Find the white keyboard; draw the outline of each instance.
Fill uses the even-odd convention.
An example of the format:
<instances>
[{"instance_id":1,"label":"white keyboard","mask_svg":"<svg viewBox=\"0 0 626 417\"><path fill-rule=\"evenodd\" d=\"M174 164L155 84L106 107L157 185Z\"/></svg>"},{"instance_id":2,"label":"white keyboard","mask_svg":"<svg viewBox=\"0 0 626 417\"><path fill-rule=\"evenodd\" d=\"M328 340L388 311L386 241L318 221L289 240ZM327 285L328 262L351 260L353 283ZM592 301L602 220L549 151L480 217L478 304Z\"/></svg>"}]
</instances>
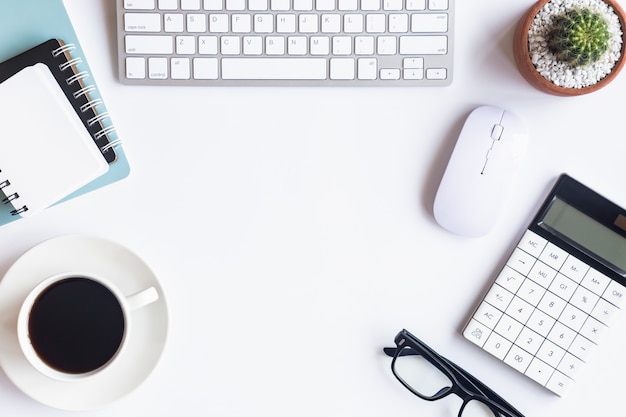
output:
<instances>
[{"instance_id":1,"label":"white keyboard","mask_svg":"<svg viewBox=\"0 0 626 417\"><path fill-rule=\"evenodd\" d=\"M163 85L268 85L313 86L445 86L451 84L453 65L454 0L117 0L119 75L121 82L128 84Z\"/></svg>"}]
</instances>

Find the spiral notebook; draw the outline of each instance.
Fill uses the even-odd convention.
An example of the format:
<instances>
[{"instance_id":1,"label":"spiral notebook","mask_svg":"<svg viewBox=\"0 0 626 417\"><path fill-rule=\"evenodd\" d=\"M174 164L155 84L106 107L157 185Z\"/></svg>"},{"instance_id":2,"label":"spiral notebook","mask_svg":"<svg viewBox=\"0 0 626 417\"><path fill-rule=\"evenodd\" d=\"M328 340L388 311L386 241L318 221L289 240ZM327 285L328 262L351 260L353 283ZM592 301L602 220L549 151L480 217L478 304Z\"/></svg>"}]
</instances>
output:
<instances>
[{"instance_id":1,"label":"spiral notebook","mask_svg":"<svg viewBox=\"0 0 626 417\"><path fill-rule=\"evenodd\" d=\"M95 112L96 104L89 96L89 87L82 82L86 74L75 71L74 64L79 61L67 54L72 48L58 40L51 40L0 64L0 122L3 131L0 137L0 189L5 196L2 203L12 205L11 214L28 217L52 205L108 171L108 163L115 160L113 148L106 135L106 131L99 122L103 116Z\"/></svg>"},{"instance_id":2,"label":"spiral notebook","mask_svg":"<svg viewBox=\"0 0 626 417\"><path fill-rule=\"evenodd\" d=\"M0 138L0 188L6 197L2 202L13 205L12 215L30 216L50 206L108 171L108 163L54 78L48 66L41 62L23 69L0 85L0 124L2 131ZM35 124L31 119L31 115L38 115Z\"/></svg>"},{"instance_id":3,"label":"spiral notebook","mask_svg":"<svg viewBox=\"0 0 626 417\"><path fill-rule=\"evenodd\" d=\"M0 83L4 83L28 67L35 66L39 63L46 65L100 152L101 156L108 164L108 170L102 174L81 175L82 179L98 176L61 199L65 201L118 181L128 176L130 168L125 154L89 67L62 0L21 0L4 3L0 18L0 62ZM33 200L37 204L27 203L25 189L15 191L22 195L21 202L14 196L12 201L0 202L0 226L33 214L40 210L40 206L48 204ZM0 183L4 183L10 175L7 167L0 174ZM32 108L30 114L30 124L36 124L39 117ZM4 192L0 191L0 200L14 195L4 186ZM3 170L2 161L8 158L0 145L0 170ZM50 199L63 194L77 186L80 182L74 182L72 187L66 188ZM44 165L40 164L30 172L37 172L40 177ZM41 73L34 78L37 83L48 84L40 79ZM29 164L21 164L19 169L22 173ZM29 210L17 213L25 204ZM6 100L4 91L0 96L0 100ZM53 171L61 169L61 164L57 164ZM59 149L55 148L49 152L57 153ZM84 154L88 152L80 149L79 153ZM31 156L38 155L34 150ZM30 91L37 90L29 86ZM34 74L27 74L28 79ZM65 110L62 117L67 117ZM63 39L61 43L55 39Z\"/></svg>"}]
</instances>

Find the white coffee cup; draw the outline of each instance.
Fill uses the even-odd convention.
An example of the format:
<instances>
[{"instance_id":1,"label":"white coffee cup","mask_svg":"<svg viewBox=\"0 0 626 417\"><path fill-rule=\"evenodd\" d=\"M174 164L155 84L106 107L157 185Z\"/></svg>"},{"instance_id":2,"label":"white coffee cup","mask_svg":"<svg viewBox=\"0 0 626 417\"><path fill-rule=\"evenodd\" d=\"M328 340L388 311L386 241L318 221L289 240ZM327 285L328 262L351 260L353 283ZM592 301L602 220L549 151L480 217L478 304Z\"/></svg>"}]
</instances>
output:
<instances>
[{"instance_id":1,"label":"white coffee cup","mask_svg":"<svg viewBox=\"0 0 626 417\"><path fill-rule=\"evenodd\" d=\"M17 328L18 341L22 352L33 367L46 376L62 381L70 382L96 375L111 365L123 351L132 329L132 311L148 305L158 300L159 295L155 287L150 287L128 296L124 295L117 286L105 278L79 272L57 274L42 281L28 295L23 302L18 315Z\"/></svg>"}]
</instances>

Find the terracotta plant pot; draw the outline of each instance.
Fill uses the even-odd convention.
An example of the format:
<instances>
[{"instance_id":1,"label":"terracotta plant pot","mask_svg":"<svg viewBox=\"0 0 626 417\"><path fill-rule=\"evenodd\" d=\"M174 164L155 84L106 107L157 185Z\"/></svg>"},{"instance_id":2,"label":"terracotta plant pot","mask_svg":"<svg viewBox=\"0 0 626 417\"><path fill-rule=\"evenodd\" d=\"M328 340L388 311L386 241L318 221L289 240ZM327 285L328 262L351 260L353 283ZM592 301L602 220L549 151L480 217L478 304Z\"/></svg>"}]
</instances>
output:
<instances>
[{"instance_id":1,"label":"terracotta plant pot","mask_svg":"<svg viewBox=\"0 0 626 417\"><path fill-rule=\"evenodd\" d=\"M618 74L624 65L625 61L624 56L626 45L624 41L624 34L626 31L626 19L624 11L618 3L614 0L602 0L612 8L618 16L622 29L622 42L619 60L615 64L611 72L605 77L594 84L586 87L578 88L561 87L556 85L541 75L536 69L529 54L529 29L536 15L543 7L547 3L552 0L539 0L522 18L519 22L514 35L514 56L516 64L522 76L534 87L544 92L560 96L574 96L591 93L609 84Z\"/></svg>"}]
</instances>

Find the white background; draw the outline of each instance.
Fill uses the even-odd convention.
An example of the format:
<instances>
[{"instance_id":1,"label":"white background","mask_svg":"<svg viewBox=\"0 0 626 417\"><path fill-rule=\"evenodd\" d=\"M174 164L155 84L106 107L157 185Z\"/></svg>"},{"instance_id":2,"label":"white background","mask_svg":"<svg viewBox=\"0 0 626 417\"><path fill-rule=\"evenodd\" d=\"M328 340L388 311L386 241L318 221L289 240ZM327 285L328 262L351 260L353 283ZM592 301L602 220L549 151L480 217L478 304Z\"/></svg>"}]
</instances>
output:
<instances>
[{"instance_id":1,"label":"white background","mask_svg":"<svg viewBox=\"0 0 626 417\"><path fill-rule=\"evenodd\" d=\"M558 175L564 171L626 207L624 113L622 101L626 87L626 73L600 92L576 98L561 98L540 93L524 81L514 65L511 46L515 26L532 0L457 1L454 83L447 88L218 88L128 87L117 81L115 0L66 0L66 5L93 73L121 137L133 171L129 178L0 229L0 274L33 245L63 234L84 233L112 239L135 251L153 268L165 290L170 310L170 334L161 362L142 386L106 409L83 413L89 416L343 416L455 416L460 402L452 397L431 404L412 395L391 376L390 361L381 351L405 327L440 353L469 370L528 416L622 415L626 318L620 317L605 336L596 356L562 400L463 339L460 331ZM500 106L518 114L529 126L530 142L524 167L494 231L481 239L460 238L443 230L434 221L431 208L436 188L468 112L485 103ZM57 416L69 414L35 402L16 388L0 370L0 416Z\"/></svg>"}]
</instances>

